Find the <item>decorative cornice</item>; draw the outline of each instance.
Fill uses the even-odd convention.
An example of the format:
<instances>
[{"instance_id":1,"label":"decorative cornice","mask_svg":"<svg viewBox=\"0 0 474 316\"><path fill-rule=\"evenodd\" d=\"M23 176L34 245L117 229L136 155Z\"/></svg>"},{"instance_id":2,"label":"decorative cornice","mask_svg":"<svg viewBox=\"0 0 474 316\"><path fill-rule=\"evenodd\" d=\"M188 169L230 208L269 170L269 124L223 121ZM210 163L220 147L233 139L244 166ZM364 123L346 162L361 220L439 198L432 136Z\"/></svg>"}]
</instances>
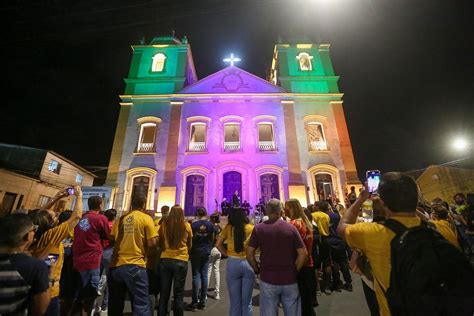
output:
<instances>
[{"instance_id":1,"label":"decorative cornice","mask_svg":"<svg viewBox=\"0 0 474 316\"><path fill-rule=\"evenodd\" d=\"M222 101L235 99L244 100L277 101L275 102L288 101L295 101L307 99L312 100L338 101L343 97L344 93L213 93L191 94L163 94L141 95L122 95L118 96L123 100L124 105L135 101L144 102L164 101L169 102L176 102L193 101L206 100L213 101L222 100Z\"/></svg>"}]
</instances>

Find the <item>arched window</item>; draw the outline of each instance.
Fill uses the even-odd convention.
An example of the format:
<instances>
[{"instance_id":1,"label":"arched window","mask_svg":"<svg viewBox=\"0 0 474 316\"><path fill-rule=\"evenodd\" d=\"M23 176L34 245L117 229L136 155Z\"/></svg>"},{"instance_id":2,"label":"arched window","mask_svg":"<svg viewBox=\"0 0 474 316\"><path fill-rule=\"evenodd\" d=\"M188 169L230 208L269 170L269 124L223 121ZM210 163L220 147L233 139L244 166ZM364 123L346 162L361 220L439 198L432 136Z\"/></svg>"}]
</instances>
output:
<instances>
[{"instance_id":1,"label":"arched window","mask_svg":"<svg viewBox=\"0 0 474 316\"><path fill-rule=\"evenodd\" d=\"M276 151L276 146L275 142L274 133L273 123L269 122L260 122L262 123L258 123L258 135L259 151L263 152L270 151Z\"/></svg>"},{"instance_id":2,"label":"arched window","mask_svg":"<svg viewBox=\"0 0 474 316\"><path fill-rule=\"evenodd\" d=\"M136 152L139 153L143 153L148 154L156 152L156 139L158 128L158 126L162 119L155 117L143 117L138 119L138 123L140 128L137 147Z\"/></svg>"},{"instance_id":3,"label":"arched window","mask_svg":"<svg viewBox=\"0 0 474 316\"><path fill-rule=\"evenodd\" d=\"M207 147L206 145L207 133L207 124L203 122L195 122L197 123L192 123L190 126L190 134L189 139L188 150L191 152L205 152Z\"/></svg>"},{"instance_id":4,"label":"arched window","mask_svg":"<svg viewBox=\"0 0 474 316\"><path fill-rule=\"evenodd\" d=\"M309 122L306 124L308 143L309 147L309 151L324 151L328 150L327 142L325 137L324 130L322 123L318 122Z\"/></svg>"},{"instance_id":5,"label":"arched window","mask_svg":"<svg viewBox=\"0 0 474 316\"><path fill-rule=\"evenodd\" d=\"M161 53L158 53L153 56L152 68L152 72L163 72L166 59L166 58L165 54Z\"/></svg>"},{"instance_id":6,"label":"arched window","mask_svg":"<svg viewBox=\"0 0 474 316\"><path fill-rule=\"evenodd\" d=\"M313 56L311 56L307 53L306 52L302 52L296 57L299 62L299 69L302 71L312 71L312 62Z\"/></svg>"},{"instance_id":7,"label":"arched window","mask_svg":"<svg viewBox=\"0 0 474 316\"><path fill-rule=\"evenodd\" d=\"M240 151L240 124L236 122L231 122L233 123L225 123L224 126L224 152L236 152Z\"/></svg>"}]
</instances>

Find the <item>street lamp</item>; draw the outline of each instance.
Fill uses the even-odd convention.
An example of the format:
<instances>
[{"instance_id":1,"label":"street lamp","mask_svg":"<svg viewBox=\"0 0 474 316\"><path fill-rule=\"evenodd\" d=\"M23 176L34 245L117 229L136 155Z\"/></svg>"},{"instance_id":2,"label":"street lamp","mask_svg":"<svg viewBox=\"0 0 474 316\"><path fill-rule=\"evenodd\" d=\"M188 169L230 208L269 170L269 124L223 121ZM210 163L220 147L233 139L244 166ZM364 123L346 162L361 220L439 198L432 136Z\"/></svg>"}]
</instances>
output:
<instances>
[{"instance_id":1,"label":"street lamp","mask_svg":"<svg viewBox=\"0 0 474 316\"><path fill-rule=\"evenodd\" d=\"M463 152L467 150L470 144L469 143L466 139L462 137L458 137L453 140L452 146L456 151Z\"/></svg>"}]
</instances>

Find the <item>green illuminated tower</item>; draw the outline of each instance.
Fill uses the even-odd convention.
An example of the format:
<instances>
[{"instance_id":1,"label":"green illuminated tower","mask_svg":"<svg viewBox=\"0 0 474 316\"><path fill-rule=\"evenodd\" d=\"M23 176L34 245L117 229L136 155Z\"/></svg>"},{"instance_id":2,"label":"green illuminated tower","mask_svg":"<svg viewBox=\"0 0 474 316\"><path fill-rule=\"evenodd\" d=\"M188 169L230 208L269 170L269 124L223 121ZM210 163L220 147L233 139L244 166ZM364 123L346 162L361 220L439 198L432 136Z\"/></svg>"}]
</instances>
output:
<instances>
[{"instance_id":1,"label":"green illuminated tower","mask_svg":"<svg viewBox=\"0 0 474 316\"><path fill-rule=\"evenodd\" d=\"M319 94L330 93L339 93L339 89L337 83L339 76L335 76L331 60L329 54L329 44L299 44L277 44L275 47L270 79L273 83L281 86L290 92L297 93L315 93Z\"/></svg>"},{"instance_id":2,"label":"green illuminated tower","mask_svg":"<svg viewBox=\"0 0 474 316\"><path fill-rule=\"evenodd\" d=\"M186 38L180 41L173 37L156 37L147 45L132 45L133 55L128 77L125 80L126 85L125 94L130 95L145 95L168 94L176 92L180 90L185 86L192 83L196 79L190 45L187 42Z\"/></svg>"}]
</instances>

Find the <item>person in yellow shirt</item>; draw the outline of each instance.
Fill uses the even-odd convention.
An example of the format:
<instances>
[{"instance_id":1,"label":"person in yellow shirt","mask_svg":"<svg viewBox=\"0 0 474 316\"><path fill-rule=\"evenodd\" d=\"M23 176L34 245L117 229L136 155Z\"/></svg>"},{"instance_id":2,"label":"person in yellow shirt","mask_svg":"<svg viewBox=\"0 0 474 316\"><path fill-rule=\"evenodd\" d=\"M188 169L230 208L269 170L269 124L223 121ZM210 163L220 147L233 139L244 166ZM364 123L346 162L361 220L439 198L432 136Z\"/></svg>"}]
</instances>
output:
<instances>
[{"instance_id":1,"label":"person in yellow shirt","mask_svg":"<svg viewBox=\"0 0 474 316\"><path fill-rule=\"evenodd\" d=\"M187 272L188 268L189 252L192 246L192 232L191 225L185 221L184 212L181 206L175 204L171 209L168 215L161 224L159 232L158 244L162 250L160 262L160 273L161 283L159 307L159 315L167 315L168 303L170 298L172 282L174 283L173 288L174 303L173 310L173 315L183 315L184 309L184 290Z\"/></svg>"},{"instance_id":2,"label":"person in yellow shirt","mask_svg":"<svg viewBox=\"0 0 474 316\"><path fill-rule=\"evenodd\" d=\"M357 216L362 205L370 196L367 187L361 193L354 204L347 210L343 218L338 225L338 233L348 244L352 248L361 250L368 259L371 265L373 271L375 291L380 310L381 316L387 316L391 315L386 298L384 294L389 286L390 282L391 264L391 240L395 237L395 233L381 224L373 222L368 222L356 223ZM383 175L378 190L380 197L380 201L384 207L388 218L396 220L408 228L420 225L421 221L416 215L416 210L418 199L418 189L415 181L407 175L395 172L391 172Z\"/></svg>"},{"instance_id":3,"label":"person in yellow shirt","mask_svg":"<svg viewBox=\"0 0 474 316\"><path fill-rule=\"evenodd\" d=\"M64 260L64 250L63 241L71 235L82 216L82 192L79 186L74 188L74 194L76 198L76 202L72 213L68 220L58 225L57 224L58 215L51 211L39 209L33 211L28 214L35 225L38 225L38 230L35 234L35 241L30 248L31 254L37 258L45 261L49 267L49 275L51 299L48 309L45 315L59 315L59 296L61 273ZM53 201L57 202L62 198L69 195L67 188L58 192ZM49 207L53 207L54 203L49 203Z\"/></svg>"},{"instance_id":4,"label":"person in yellow shirt","mask_svg":"<svg viewBox=\"0 0 474 316\"><path fill-rule=\"evenodd\" d=\"M252 293L255 280L255 275L254 271L246 259L246 251L248 247L249 239L253 230L254 226L246 223L246 217L244 211L239 208L230 209L229 222L222 231L217 240L216 246L223 256L228 256L226 271L226 281L229 294L230 304L230 315L252 315ZM224 241L227 241L227 251L224 247Z\"/></svg>"},{"instance_id":5,"label":"person in yellow shirt","mask_svg":"<svg viewBox=\"0 0 474 316\"><path fill-rule=\"evenodd\" d=\"M448 241L452 244L459 249L461 249L457 238L455 226L448 222L448 210L443 206L434 206L433 209L431 222L435 225L439 233Z\"/></svg>"},{"instance_id":6,"label":"person in yellow shirt","mask_svg":"<svg viewBox=\"0 0 474 316\"><path fill-rule=\"evenodd\" d=\"M331 293L330 288L332 270L331 265L331 257L329 241L329 225L330 219L329 215L330 209L330 204L326 201L319 201L314 207L316 211L311 214L315 223L316 223L321 237L321 241L319 249L319 259L317 264L318 268L322 265L323 273L323 281L321 289L327 296Z\"/></svg>"},{"instance_id":7,"label":"person in yellow shirt","mask_svg":"<svg viewBox=\"0 0 474 316\"><path fill-rule=\"evenodd\" d=\"M145 213L146 196L142 194L133 194L131 202L131 210L115 222L110 235L111 242L114 242L114 248L111 260L107 279L109 288L108 313L111 315L121 315L123 312L125 296L127 291L131 297L132 307L135 315L149 315L151 310L148 294L148 280L146 268L146 258L148 250L156 245L156 240L157 234L153 220L149 215Z\"/></svg>"}]
</instances>

